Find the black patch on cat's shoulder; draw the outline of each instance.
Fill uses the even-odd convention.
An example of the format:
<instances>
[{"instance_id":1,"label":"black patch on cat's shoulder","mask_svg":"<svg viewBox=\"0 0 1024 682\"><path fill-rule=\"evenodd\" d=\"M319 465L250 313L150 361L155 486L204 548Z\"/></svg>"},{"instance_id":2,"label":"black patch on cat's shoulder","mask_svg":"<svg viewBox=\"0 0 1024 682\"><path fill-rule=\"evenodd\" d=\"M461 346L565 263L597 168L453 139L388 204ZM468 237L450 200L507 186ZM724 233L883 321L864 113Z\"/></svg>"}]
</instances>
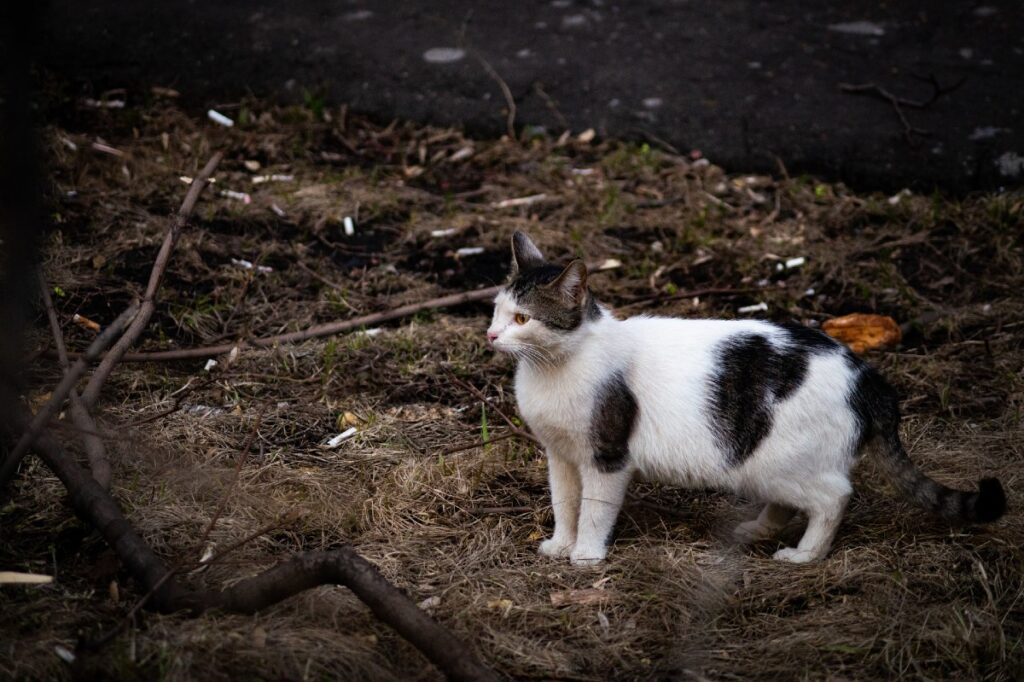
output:
<instances>
[{"instance_id":1,"label":"black patch on cat's shoulder","mask_svg":"<svg viewBox=\"0 0 1024 682\"><path fill-rule=\"evenodd\" d=\"M608 473L622 470L626 465L629 454L629 441L636 423L638 412L638 407L635 396L626 383L621 372L616 372L599 390L591 417L590 436L594 451L594 459L599 470Z\"/></svg>"}]
</instances>

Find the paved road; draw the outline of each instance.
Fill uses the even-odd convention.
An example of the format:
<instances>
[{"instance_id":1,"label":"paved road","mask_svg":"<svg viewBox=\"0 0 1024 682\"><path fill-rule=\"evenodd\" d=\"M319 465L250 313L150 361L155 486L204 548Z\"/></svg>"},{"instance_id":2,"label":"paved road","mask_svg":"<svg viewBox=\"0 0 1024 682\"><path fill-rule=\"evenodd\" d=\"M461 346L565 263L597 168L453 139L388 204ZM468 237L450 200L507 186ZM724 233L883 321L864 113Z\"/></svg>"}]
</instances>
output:
<instances>
[{"instance_id":1,"label":"paved road","mask_svg":"<svg viewBox=\"0 0 1024 682\"><path fill-rule=\"evenodd\" d=\"M443 124L460 124L472 133L497 134L505 129L505 100L497 79L482 65L485 60L507 85L517 104L516 124L545 125L550 131L596 129L600 134L661 141L686 153L695 149L732 171L775 170L780 158L791 173L810 172L869 188L928 190L937 186L956 192L1018 185L1024 177L1024 10L1017 0L866 2L770 0L548 0L351 1L297 0L288 3L232 0L211 3L152 0L146 2L52 0L45 62L83 85L85 93L124 85L142 93L155 84L176 87L191 107L229 101L249 92L300 98L303 90L326 92L327 98L383 119L398 117ZM841 84L874 84L907 103L898 108L878 95L843 93ZM934 98L935 82L943 89L959 86Z\"/></svg>"}]
</instances>

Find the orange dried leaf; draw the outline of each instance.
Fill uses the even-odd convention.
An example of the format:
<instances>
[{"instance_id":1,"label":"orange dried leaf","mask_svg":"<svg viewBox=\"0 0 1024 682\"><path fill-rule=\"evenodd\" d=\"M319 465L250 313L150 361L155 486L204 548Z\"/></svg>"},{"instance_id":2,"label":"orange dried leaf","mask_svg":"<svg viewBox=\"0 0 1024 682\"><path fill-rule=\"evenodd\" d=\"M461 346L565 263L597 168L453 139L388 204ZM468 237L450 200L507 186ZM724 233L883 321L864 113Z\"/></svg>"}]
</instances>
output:
<instances>
[{"instance_id":1,"label":"orange dried leaf","mask_svg":"<svg viewBox=\"0 0 1024 682\"><path fill-rule=\"evenodd\" d=\"M894 319L888 316L873 314L854 313L826 321L822 325L822 330L831 336L845 343L855 352L860 354L872 349L890 346L900 343L901 337L901 329Z\"/></svg>"}]
</instances>

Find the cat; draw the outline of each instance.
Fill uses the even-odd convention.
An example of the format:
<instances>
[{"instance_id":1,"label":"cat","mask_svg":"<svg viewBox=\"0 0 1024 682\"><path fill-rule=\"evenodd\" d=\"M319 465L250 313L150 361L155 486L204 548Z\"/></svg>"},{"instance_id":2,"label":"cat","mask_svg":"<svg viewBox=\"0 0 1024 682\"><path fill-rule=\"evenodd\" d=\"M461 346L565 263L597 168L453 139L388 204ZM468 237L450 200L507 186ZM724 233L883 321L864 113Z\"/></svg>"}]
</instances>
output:
<instances>
[{"instance_id":1,"label":"cat","mask_svg":"<svg viewBox=\"0 0 1024 682\"><path fill-rule=\"evenodd\" d=\"M926 477L906 455L899 436L899 405L895 392L879 374L845 346L821 332L804 326L755 320L682 319L642 316L619 320L589 291L585 263L575 259L563 268L549 263L528 236L518 231L512 237L511 280L499 291L487 337L493 348L516 358L515 393L520 413L546 450L555 529L539 546L541 556L570 558L573 565L592 565L605 559L614 525L633 474L675 485L724 489L765 504L756 519L739 524L734 533L743 542L769 538L801 510L809 520L798 546L776 550L774 559L797 563L819 560L828 553L851 494L850 472L864 450L874 451L898 490L921 506L952 522L991 522L1002 516L1006 506L1004 491L997 478L981 479L978 492L955 491Z\"/></svg>"}]
</instances>

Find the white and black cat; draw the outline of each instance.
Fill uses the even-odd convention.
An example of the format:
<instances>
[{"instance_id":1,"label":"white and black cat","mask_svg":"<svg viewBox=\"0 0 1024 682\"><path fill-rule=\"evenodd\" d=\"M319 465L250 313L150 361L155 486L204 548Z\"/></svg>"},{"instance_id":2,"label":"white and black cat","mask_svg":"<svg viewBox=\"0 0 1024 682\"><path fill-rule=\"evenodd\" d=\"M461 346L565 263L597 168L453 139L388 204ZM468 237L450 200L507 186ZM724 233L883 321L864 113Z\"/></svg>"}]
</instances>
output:
<instances>
[{"instance_id":1,"label":"white and black cat","mask_svg":"<svg viewBox=\"0 0 1024 682\"><path fill-rule=\"evenodd\" d=\"M766 504L757 519L739 525L735 532L743 539L766 538L786 524L797 510L807 513L808 526L797 547L777 550L774 558L794 562L812 561L827 555L851 493L850 472L863 449L874 449L900 491L926 509L954 522L989 522L1001 517L1006 507L1002 485L994 478L982 479L978 492L959 492L935 482L920 471L907 456L900 441L898 400L893 390L878 373L841 344L821 332L800 326L753 320L693 320L640 316L618 321L588 290L586 266L578 259L563 268L548 263L527 235L517 231L512 238L512 278L498 295L488 337L494 348L518 359L514 388L521 414L546 449L555 524L553 536L540 544L540 553L585 565L602 561L629 482L634 474L672 484L730 490Z\"/></svg>"}]
</instances>

